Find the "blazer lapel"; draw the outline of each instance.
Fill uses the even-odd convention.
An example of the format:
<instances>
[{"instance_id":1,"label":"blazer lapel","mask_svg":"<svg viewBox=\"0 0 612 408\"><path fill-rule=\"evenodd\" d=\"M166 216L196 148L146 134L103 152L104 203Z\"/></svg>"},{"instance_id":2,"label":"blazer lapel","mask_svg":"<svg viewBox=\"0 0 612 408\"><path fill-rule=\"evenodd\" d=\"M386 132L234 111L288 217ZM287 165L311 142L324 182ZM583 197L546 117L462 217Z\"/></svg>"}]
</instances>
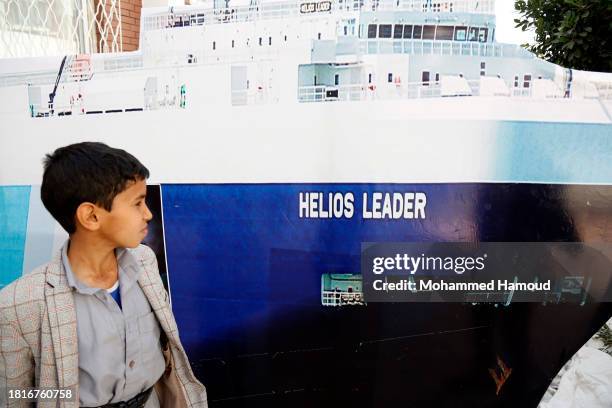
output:
<instances>
[{"instance_id":1,"label":"blazer lapel","mask_svg":"<svg viewBox=\"0 0 612 408\"><path fill-rule=\"evenodd\" d=\"M47 268L46 274L47 282L45 289L45 296L56 365L58 382L58 387L78 387L78 353L77 320L75 304L72 289L68 286L61 260L61 252L58 252Z\"/></svg>"},{"instance_id":2,"label":"blazer lapel","mask_svg":"<svg viewBox=\"0 0 612 408\"><path fill-rule=\"evenodd\" d=\"M173 319L167 303L163 287L158 287L159 285L155 285L150 275L152 273L159 273L156 271L152 271L147 266L143 259L139 259L143 270L138 279L138 283L156 316L160 326L170 342L177 345L177 341L175 337L176 327L172 327Z\"/></svg>"}]
</instances>

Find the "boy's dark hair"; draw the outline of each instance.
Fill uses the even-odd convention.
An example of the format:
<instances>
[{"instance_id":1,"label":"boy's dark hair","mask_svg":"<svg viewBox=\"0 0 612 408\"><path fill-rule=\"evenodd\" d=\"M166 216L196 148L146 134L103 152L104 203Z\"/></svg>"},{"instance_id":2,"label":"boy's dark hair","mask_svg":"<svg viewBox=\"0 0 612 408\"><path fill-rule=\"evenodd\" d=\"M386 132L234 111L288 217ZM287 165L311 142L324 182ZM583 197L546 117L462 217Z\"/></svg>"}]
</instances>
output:
<instances>
[{"instance_id":1,"label":"boy's dark hair","mask_svg":"<svg viewBox=\"0 0 612 408\"><path fill-rule=\"evenodd\" d=\"M76 232L75 215L78 206L84 202L90 202L100 206L111 212L114 197L124 190L129 181L138 181L147 179L149 175L149 170L133 156L124 150L109 147L105 144L96 142L83 142L59 148L51 154L47 154L44 160L44 171L41 189L41 198L44 205L51 214L69 234Z\"/></svg>"}]
</instances>

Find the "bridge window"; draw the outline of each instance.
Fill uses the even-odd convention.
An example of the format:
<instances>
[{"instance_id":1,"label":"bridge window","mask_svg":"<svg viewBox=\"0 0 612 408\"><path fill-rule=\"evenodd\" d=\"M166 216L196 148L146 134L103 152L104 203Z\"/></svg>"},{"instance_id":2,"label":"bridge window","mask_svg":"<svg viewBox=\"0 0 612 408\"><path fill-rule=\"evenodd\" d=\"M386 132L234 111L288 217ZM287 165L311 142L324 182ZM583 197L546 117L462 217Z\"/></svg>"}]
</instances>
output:
<instances>
[{"instance_id":1,"label":"bridge window","mask_svg":"<svg viewBox=\"0 0 612 408\"><path fill-rule=\"evenodd\" d=\"M488 29L486 28L480 28L479 35L479 42L483 42L483 43L487 41L488 31Z\"/></svg>"},{"instance_id":2,"label":"bridge window","mask_svg":"<svg viewBox=\"0 0 612 408\"><path fill-rule=\"evenodd\" d=\"M235 46L235 40L232 40L231 45L232 48L236 47Z\"/></svg>"},{"instance_id":3,"label":"bridge window","mask_svg":"<svg viewBox=\"0 0 612 408\"><path fill-rule=\"evenodd\" d=\"M439 26L437 27L436 36L436 40L451 40L453 39L453 35L454 27L452 26Z\"/></svg>"},{"instance_id":4,"label":"bridge window","mask_svg":"<svg viewBox=\"0 0 612 408\"><path fill-rule=\"evenodd\" d=\"M335 74L334 79L334 83L336 86L339 85L339 74Z\"/></svg>"},{"instance_id":5,"label":"bridge window","mask_svg":"<svg viewBox=\"0 0 612 408\"><path fill-rule=\"evenodd\" d=\"M480 63L480 76L485 76L486 74L486 64L484 61Z\"/></svg>"},{"instance_id":6,"label":"bridge window","mask_svg":"<svg viewBox=\"0 0 612 408\"><path fill-rule=\"evenodd\" d=\"M368 83L372 83L372 73L369 73L368 76Z\"/></svg>"},{"instance_id":7,"label":"bridge window","mask_svg":"<svg viewBox=\"0 0 612 408\"><path fill-rule=\"evenodd\" d=\"M388 73L388 81L390 84L393 80L393 75L392 73Z\"/></svg>"},{"instance_id":8,"label":"bridge window","mask_svg":"<svg viewBox=\"0 0 612 408\"><path fill-rule=\"evenodd\" d=\"M377 34L377 25L375 24L371 24L369 25L368 26L368 38L376 38Z\"/></svg>"},{"instance_id":9,"label":"bridge window","mask_svg":"<svg viewBox=\"0 0 612 408\"><path fill-rule=\"evenodd\" d=\"M463 26L459 26L455 28L455 35L454 37L456 41L465 41L467 37L467 27Z\"/></svg>"},{"instance_id":10,"label":"bridge window","mask_svg":"<svg viewBox=\"0 0 612 408\"><path fill-rule=\"evenodd\" d=\"M421 39L422 35L422 26L418 25L416 25L414 26L413 37L415 39Z\"/></svg>"},{"instance_id":11,"label":"bridge window","mask_svg":"<svg viewBox=\"0 0 612 408\"><path fill-rule=\"evenodd\" d=\"M430 77L430 72L428 71L422 71L422 85L427 86L429 85Z\"/></svg>"},{"instance_id":12,"label":"bridge window","mask_svg":"<svg viewBox=\"0 0 612 408\"><path fill-rule=\"evenodd\" d=\"M262 46L262 37L259 37L259 46Z\"/></svg>"},{"instance_id":13,"label":"bridge window","mask_svg":"<svg viewBox=\"0 0 612 408\"><path fill-rule=\"evenodd\" d=\"M272 37L269 37L269 41L268 42L270 47L272 44Z\"/></svg>"},{"instance_id":14,"label":"bridge window","mask_svg":"<svg viewBox=\"0 0 612 408\"><path fill-rule=\"evenodd\" d=\"M379 26L379 38L391 38L391 27L393 27L389 24L382 24L380 25Z\"/></svg>"},{"instance_id":15,"label":"bridge window","mask_svg":"<svg viewBox=\"0 0 612 408\"><path fill-rule=\"evenodd\" d=\"M470 27L468 37L468 41L477 41L478 39L478 34L479 28L475 27Z\"/></svg>"},{"instance_id":16,"label":"bridge window","mask_svg":"<svg viewBox=\"0 0 612 408\"><path fill-rule=\"evenodd\" d=\"M435 37L436 26L431 25L427 25L423 27L422 39L423 38L424 39L433 40Z\"/></svg>"},{"instance_id":17,"label":"bridge window","mask_svg":"<svg viewBox=\"0 0 612 408\"><path fill-rule=\"evenodd\" d=\"M532 78L531 74L525 74L524 77L523 87L525 88L529 88L530 87L530 83L532 79Z\"/></svg>"},{"instance_id":18,"label":"bridge window","mask_svg":"<svg viewBox=\"0 0 612 408\"><path fill-rule=\"evenodd\" d=\"M404 27L403 38L408 39L412 38L412 32L413 28L412 25L404 25Z\"/></svg>"},{"instance_id":19,"label":"bridge window","mask_svg":"<svg viewBox=\"0 0 612 408\"><path fill-rule=\"evenodd\" d=\"M191 22L197 25L203 25L205 17L203 13L199 13L197 14L193 14L190 16Z\"/></svg>"},{"instance_id":20,"label":"bridge window","mask_svg":"<svg viewBox=\"0 0 612 408\"><path fill-rule=\"evenodd\" d=\"M214 40L212 44L212 49L215 50L216 48L216 43Z\"/></svg>"},{"instance_id":21,"label":"bridge window","mask_svg":"<svg viewBox=\"0 0 612 408\"><path fill-rule=\"evenodd\" d=\"M403 35L403 25L399 24L395 24L394 27L393 38L397 39L401 39Z\"/></svg>"}]
</instances>

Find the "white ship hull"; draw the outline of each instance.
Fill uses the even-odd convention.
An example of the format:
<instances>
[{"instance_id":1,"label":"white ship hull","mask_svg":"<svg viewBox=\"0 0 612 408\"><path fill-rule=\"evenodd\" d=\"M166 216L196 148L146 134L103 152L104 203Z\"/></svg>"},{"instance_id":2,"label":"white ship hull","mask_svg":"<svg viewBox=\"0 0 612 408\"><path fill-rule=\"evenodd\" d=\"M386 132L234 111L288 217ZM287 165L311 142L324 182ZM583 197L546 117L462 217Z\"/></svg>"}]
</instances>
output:
<instances>
[{"instance_id":1,"label":"white ship hull","mask_svg":"<svg viewBox=\"0 0 612 408\"><path fill-rule=\"evenodd\" d=\"M152 171L152 182L169 183L200 182L208 183L247 182L429 182L499 181L499 177L513 177L496 173L497 166L509 152L499 149L503 137L498 133L501 127L519 124L526 129L556 128L575 136L575 140L561 139L541 151L556 149L561 163L563 153L574 157L563 164L569 173L575 166L579 174L584 171L580 157L604 154L612 142L590 129L609 128L611 103L594 100L548 100L458 97L435 99L250 106L240 107L195 108L34 119L25 115L3 115L0 157L1 162L0 185L39 184L41 175L41 158L58 146L84 140L98 140L131 151L136 151ZM535 146L550 138L550 134L531 131L531 135L510 134L522 144ZM606 182L604 168L592 168L593 172L602 171L600 177L586 179L581 182ZM556 176L550 173L550 180L545 175L515 181L556 181Z\"/></svg>"}]
</instances>

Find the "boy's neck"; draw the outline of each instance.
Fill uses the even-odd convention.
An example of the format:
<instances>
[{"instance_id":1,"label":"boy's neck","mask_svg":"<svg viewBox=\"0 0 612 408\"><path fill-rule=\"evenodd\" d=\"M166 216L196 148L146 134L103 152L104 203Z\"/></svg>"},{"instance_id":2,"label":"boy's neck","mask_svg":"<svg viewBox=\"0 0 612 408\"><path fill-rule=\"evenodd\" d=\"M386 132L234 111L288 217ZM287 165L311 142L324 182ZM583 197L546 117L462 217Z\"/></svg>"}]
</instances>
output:
<instances>
[{"instance_id":1,"label":"boy's neck","mask_svg":"<svg viewBox=\"0 0 612 408\"><path fill-rule=\"evenodd\" d=\"M97 240L93 241L75 233L70 238L67 254L73 274L80 281L90 287L107 289L113 286L116 282L118 278L118 265L115 253L115 248L107 243Z\"/></svg>"}]
</instances>

